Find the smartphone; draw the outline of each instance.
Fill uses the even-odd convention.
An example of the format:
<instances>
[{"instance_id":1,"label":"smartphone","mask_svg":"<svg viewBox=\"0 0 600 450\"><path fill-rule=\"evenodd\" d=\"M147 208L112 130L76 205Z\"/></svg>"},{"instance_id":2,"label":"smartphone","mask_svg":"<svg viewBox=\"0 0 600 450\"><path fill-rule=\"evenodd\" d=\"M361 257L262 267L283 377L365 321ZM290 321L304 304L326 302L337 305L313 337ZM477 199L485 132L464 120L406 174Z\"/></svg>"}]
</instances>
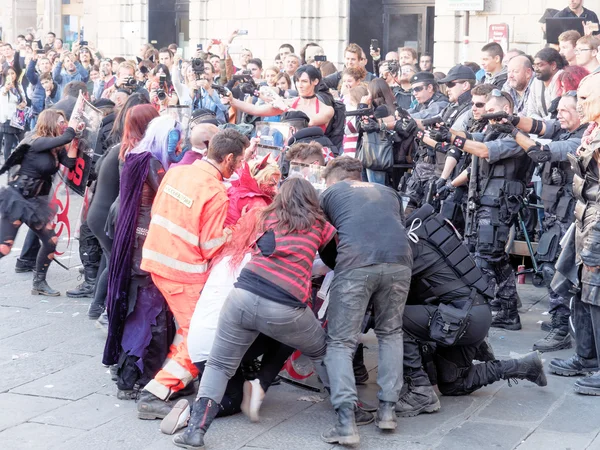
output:
<instances>
[{"instance_id":1,"label":"smartphone","mask_svg":"<svg viewBox=\"0 0 600 450\"><path fill-rule=\"evenodd\" d=\"M197 44L197 50L201 50L203 49L203 45L201 44Z\"/></svg>"},{"instance_id":2,"label":"smartphone","mask_svg":"<svg viewBox=\"0 0 600 450\"><path fill-rule=\"evenodd\" d=\"M248 30L238 30L237 35L248 35Z\"/></svg>"},{"instance_id":3,"label":"smartphone","mask_svg":"<svg viewBox=\"0 0 600 450\"><path fill-rule=\"evenodd\" d=\"M319 61L323 62L327 61L327 59L326 55L315 55L314 58L315 61Z\"/></svg>"},{"instance_id":4,"label":"smartphone","mask_svg":"<svg viewBox=\"0 0 600 450\"><path fill-rule=\"evenodd\" d=\"M80 41L80 46L86 46L88 45L88 41Z\"/></svg>"},{"instance_id":5,"label":"smartphone","mask_svg":"<svg viewBox=\"0 0 600 450\"><path fill-rule=\"evenodd\" d=\"M374 50L379 50L379 44L377 39L371 39L371 42L370 47Z\"/></svg>"},{"instance_id":6,"label":"smartphone","mask_svg":"<svg viewBox=\"0 0 600 450\"><path fill-rule=\"evenodd\" d=\"M42 49L36 49L36 54L41 55L41 54L45 54L45 51Z\"/></svg>"}]
</instances>

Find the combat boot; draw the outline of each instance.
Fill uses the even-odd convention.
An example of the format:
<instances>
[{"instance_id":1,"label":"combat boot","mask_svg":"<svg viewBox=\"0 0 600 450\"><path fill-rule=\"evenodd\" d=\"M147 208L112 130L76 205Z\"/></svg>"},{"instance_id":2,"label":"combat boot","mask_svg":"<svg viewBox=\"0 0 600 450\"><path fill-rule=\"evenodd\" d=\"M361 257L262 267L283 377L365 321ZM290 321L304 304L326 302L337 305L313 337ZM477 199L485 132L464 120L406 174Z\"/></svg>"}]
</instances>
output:
<instances>
[{"instance_id":1,"label":"combat boot","mask_svg":"<svg viewBox=\"0 0 600 450\"><path fill-rule=\"evenodd\" d=\"M20 273L33 272L35 269L36 261L34 260L27 260L19 258L18 257L15 266L15 271L16 273Z\"/></svg>"},{"instance_id":2,"label":"combat boot","mask_svg":"<svg viewBox=\"0 0 600 450\"><path fill-rule=\"evenodd\" d=\"M554 314L552 317L552 328L548 335L534 343L533 349L542 352L549 352L572 347L571 338L569 331L569 316L564 315Z\"/></svg>"},{"instance_id":3,"label":"combat boot","mask_svg":"<svg viewBox=\"0 0 600 450\"><path fill-rule=\"evenodd\" d=\"M425 374L420 375L416 374L412 376L405 377L407 388L406 392L402 395L396 404L395 411L398 416L403 417L413 417L423 413L432 413L438 411L441 407L440 402L429 380Z\"/></svg>"},{"instance_id":4,"label":"combat boot","mask_svg":"<svg viewBox=\"0 0 600 450\"><path fill-rule=\"evenodd\" d=\"M532 382L539 386L547 386L547 379L543 368L543 364L539 352L535 351L528 354L522 358L504 361L500 361L501 378L506 380L517 379L524 379Z\"/></svg>"},{"instance_id":5,"label":"combat boot","mask_svg":"<svg viewBox=\"0 0 600 450\"><path fill-rule=\"evenodd\" d=\"M575 392L584 395L600 396L600 372L597 372L592 375L584 378L578 379L575 383L574 388Z\"/></svg>"},{"instance_id":6,"label":"combat boot","mask_svg":"<svg viewBox=\"0 0 600 450\"><path fill-rule=\"evenodd\" d=\"M53 289L47 284L46 279L46 272L34 272L33 286L31 292L32 295L40 295L47 296L56 297L61 295L59 291Z\"/></svg>"},{"instance_id":7,"label":"combat boot","mask_svg":"<svg viewBox=\"0 0 600 450\"><path fill-rule=\"evenodd\" d=\"M507 329L508 330L519 330L522 328L521 325L519 314L518 314L517 303L515 300L507 300L501 299L501 309L496 316L492 319L491 327Z\"/></svg>"},{"instance_id":8,"label":"combat boot","mask_svg":"<svg viewBox=\"0 0 600 450\"><path fill-rule=\"evenodd\" d=\"M72 298L93 298L94 294L94 290L96 282L97 269L91 268L85 268L84 275L84 281L75 288L67 291L66 292L67 297Z\"/></svg>"},{"instance_id":9,"label":"combat boot","mask_svg":"<svg viewBox=\"0 0 600 450\"><path fill-rule=\"evenodd\" d=\"M353 359L353 370L356 384L365 384L369 378L369 374L367 369L364 363L364 347L362 343L358 345L355 355Z\"/></svg>"},{"instance_id":10,"label":"combat boot","mask_svg":"<svg viewBox=\"0 0 600 450\"><path fill-rule=\"evenodd\" d=\"M354 405L350 404L343 404L337 411L337 422L335 426L329 430L323 432L321 436L324 441L328 443L338 443L342 445L354 445L359 444L360 438L355 420L355 414Z\"/></svg>"},{"instance_id":11,"label":"combat boot","mask_svg":"<svg viewBox=\"0 0 600 450\"><path fill-rule=\"evenodd\" d=\"M139 399L137 404L138 418L146 420L163 419L169 414L173 406L172 402L158 398L153 394L146 390L142 390L139 396Z\"/></svg>"},{"instance_id":12,"label":"combat boot","mask_svg":"<svg viewBox=\"0 0 600 450\"><path fill-rule=\"evenodd\" d=\"M567 360L556 358L550 362L549 367L550 372L562 376L577 376L581 375L586 376L599 370L597 359L586 359L576 354Z\"/></svg>"},{"instance_id":13,"label":"combat boot","mask_svg":"<svg viewBox=\"0 0 600 450\"><path fill-rule=\"evenodd\" d=\"M195 401L192 407L192 411L187 428L184 433L174 436L173 442L176 446L188 449L204 449L204 436L208 429L219 412L220 407L218 403L209 398L202 397Z\"/></svg>"}]
</instances>

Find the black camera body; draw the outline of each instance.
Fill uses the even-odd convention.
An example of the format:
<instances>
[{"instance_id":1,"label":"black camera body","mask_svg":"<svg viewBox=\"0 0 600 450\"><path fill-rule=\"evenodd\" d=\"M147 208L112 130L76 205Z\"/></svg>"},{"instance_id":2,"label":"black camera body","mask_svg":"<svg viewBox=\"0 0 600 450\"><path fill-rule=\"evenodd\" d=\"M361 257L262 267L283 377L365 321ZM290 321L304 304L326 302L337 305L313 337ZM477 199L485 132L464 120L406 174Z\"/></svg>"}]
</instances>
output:
<instances>
[{"instance_id":1,"label":"black camera body","mask_svg":"<svg viewBox=\"0 0 600 450\"><path fill-rule=\"evenodd\" d=\"M191 65L192 69L198 78L199 75L204 73L204 69L205 65L204 60L200 58L192 58L191 61Z\"/></svg>"},{"instance_id":2,"label":"black camera body","mask_svg":"<svg viewBox=\"0 0 600 450\"><path fill-rule=\"evenodd\" d=\"M160 101L164 101L167 97L166 93L164 89L157 89L156 92L157 96Z\"/></svg>"},{"instance_id":3,"label":"black camera body","mask_svg":"<svg viewBox=\"0 0 600 450\"><path fill-rule=\"evenodd\" d=\"M400 65L398 61L394 60L385 61L387 62L388 69L390 73L394 76L397 76L400 70Z\"/></svg>"},{"instance_id":4,"label":"black camera body","mask_svg":"<svg viewBox=\"0 0 600 450\"><path fill-rule=\"evenodd\" d=\"M240 91L244 94L251 95L255 95L255 93L258 89L258 87L251 75L249 71L242 71L241 73L233 75L232 80L238 82L238 87Z\"/></svg>"},{"instance_id":5,"label":"black camera body","mask_svg":"<svg viewBox=\"0 0 600 450\"><path fill-rule=\"evenodd\" d=\"M126 78L123 87L126 88L136 88L137 86L137 82L135 78L130 76Z\"/></svg>"}]
</instances>

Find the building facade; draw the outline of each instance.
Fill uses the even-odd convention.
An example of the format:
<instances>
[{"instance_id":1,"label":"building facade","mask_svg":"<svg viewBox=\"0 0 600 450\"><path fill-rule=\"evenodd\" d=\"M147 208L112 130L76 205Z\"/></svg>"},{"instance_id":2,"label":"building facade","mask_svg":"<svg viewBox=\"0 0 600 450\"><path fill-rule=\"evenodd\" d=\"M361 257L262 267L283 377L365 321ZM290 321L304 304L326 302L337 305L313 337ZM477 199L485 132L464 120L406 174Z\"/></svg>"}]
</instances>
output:
<instances>
[{"instance_id":1,"label":"building facade","mask_svg":"<svg viewBox=\"0 0 600 450\"><path fill-rule=\"evenodd\" d=\"M0 0L0 17L3 39L10 42L30 28L37 30L39 38L51 30L68 42L81 39L92 42L108 56L135 56L143 43L150 42L159 47L177 43L188 57L199 42L205 46L211 38L226 39L233 29L247 29L249 35L237 38L235 43L253 50L254 54L262 57L265 65L270 65L281 43L288 42L299 50L306 42L317 41L324 47L329 60L340 64L343 58L343 50L349 41L356 42L367 50L372 39L377 39L384 52L408 45L419 51L433 53L436 69L446 70L458 61L479 61L480 48L490 39L490 25L501 30L507 48L518 48L532 54L543 46L543 35L538 21L546 8L563 9L568 2L564 0L480 0L468 1L446 0L230 0ZM456 11L452 8L464 6L484 9L480 11ZM592 9L600 3L588 1L586 5Z\"/></svg>"}]
</instances>

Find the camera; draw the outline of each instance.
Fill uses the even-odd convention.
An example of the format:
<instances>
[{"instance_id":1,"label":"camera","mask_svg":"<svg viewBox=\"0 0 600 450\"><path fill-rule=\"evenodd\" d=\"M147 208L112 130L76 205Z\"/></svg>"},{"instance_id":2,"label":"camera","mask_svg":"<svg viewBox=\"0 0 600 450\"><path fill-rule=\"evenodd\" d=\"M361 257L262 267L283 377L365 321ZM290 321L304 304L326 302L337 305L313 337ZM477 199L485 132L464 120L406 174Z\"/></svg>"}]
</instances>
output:
<instances>
[{"instance_id":1,"label":"camera","mask_svg":"<svg viewBox=\"0 0 600 450\"><path fill-rule=\"evenodd\" d=\"M86 46L88 45L88 41L82 41L84 40L80 41L79 45L82 46Z\"/></svg>"},{"instance_id":2,"label":"camera","mask_svg":"<svg viewBox=\"0 0 600 450\"><path fill-rule=\"evenodd\" d=\"M240 83L239 84L238 87L243 94L254 95L258 88L256 84L249 71L243 71L239 74L233 75L232 80Z\"/></svg>"},{"instance_id":3,"label":"camera","mask_svg":"<svg viewBox=\"0 0 600 450\"><path fill-rule=\"evenodd\" d=\"M315 61L319 61L323 62L327 61L327 56L325 55L315 55L314 58Z\"/></svg>"},{"instance_id":4,"label":"camera","mask_svg":"<svg viewBox=\"0 0 600 450\"><path fill-rule=\"evenodd\" d=\"M137 87L137 82L135 78L131 76L125 79L123 87L129 88L133 88Z\"/></svg>"},{"instance_id":5,"label":"camera","mask_svg":"<svg viewBox=\"0 0 600 450\"><path fill-rule=\"evenodd\" d=\"M156 92L157 96L160 101L164 101L167 97L166 92L163 90L165 89L157 89Z\"/></svg>"},{"instance_id":6,"label":"camera","mask_svg":"<svg viewBox=\"0 0 600 450\"><path fill-rule=\"evenodd\" d=\"M205 64L203 59L199 58L192 58L191 63L191 65L192 69L196 75L197 76L204 73L204 68Z\"/></svg>"},{"instance_id":7,"label":"camera","mask_svg":"<svg viewBox=\"0 0 600 450\"><path fill-rule=\"evenodd\" d=\"M388 60L390 61L386 61L389 72L394 76L397 76L400 70L400 65L398 61L394 60Z\"/></svg>"}]
</instances>

